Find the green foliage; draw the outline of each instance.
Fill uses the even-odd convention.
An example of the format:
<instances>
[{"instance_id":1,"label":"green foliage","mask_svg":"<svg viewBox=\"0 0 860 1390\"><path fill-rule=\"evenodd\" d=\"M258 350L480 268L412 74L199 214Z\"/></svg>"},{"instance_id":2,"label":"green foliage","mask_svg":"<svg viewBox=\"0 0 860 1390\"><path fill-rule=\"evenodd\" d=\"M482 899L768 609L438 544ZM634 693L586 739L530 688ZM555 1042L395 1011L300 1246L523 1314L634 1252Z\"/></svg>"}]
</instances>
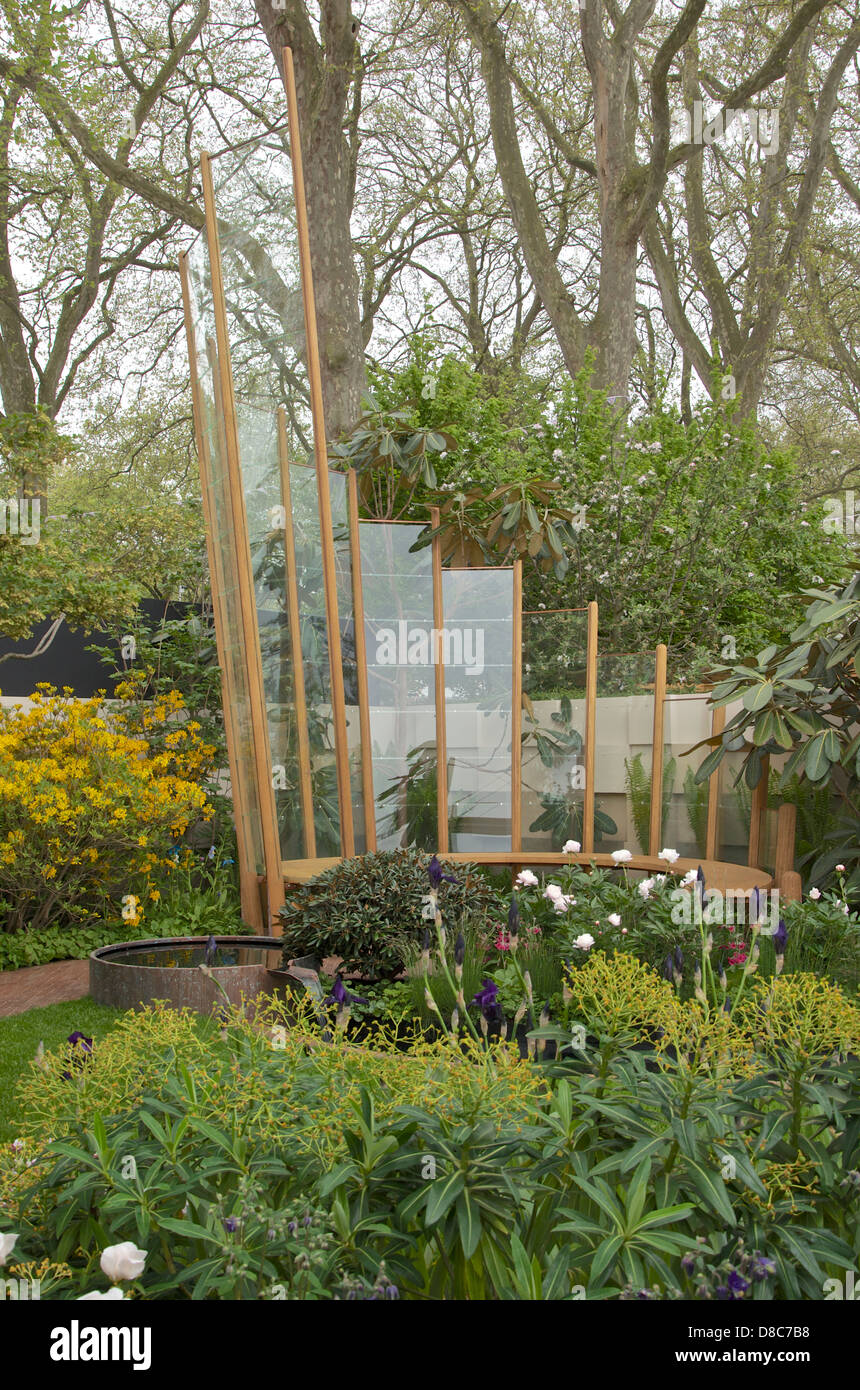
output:
<instances>
[{"instance_id":1,"label":"green foliage","mask_svg":"<svg viewBox=\"0 0 860 1390\"><path fill-rule=\"evenodd\" d=\"M697 783L694 769L687 767L683 784L683 792L687 817L699 854L704 858L706 854L708 797L708 785Z\"/></svg>"},{"instance_id":2,"label":"green foliage","mask_svg":"<svg viewBox=\"0 0 860 1390\"><path fill-rule=\"evenodd\" d=\"M801 977L754 990L743 1019L706 1021L698 1005L682 1006L651 971L596 957L574 976L575 1004L588 1026L584 1047L561 1035L557 1056L538 1067L503 1047L457 1049L442 1041L409 1054L336 1042L307 1047L308 1019L273 1048L265 1028L230 1010L220 1024L158 1009L121 1019L69 1081L67 1049L51 1054L21 1089L28 1104L24 1162L5 1150L0 1175L4 1224L20 1233L16 1259L60 1261L66 1269L52 1296L62 1299L105 1285L97 1263L105 1246L129 1239L146 1251L145 1270L132 1286L141 1298L376 1298L499 1300L726 1298L730 1275L744 1279L748 1300L821 1299L825 1281L855 1267L859 1228L854 1178L860 1159L859 1063L832 1050L856 1035L857 1016L835 990L809 989ZM655 1011L674 1032L676 1046L642 1052L630 1045L629 1026ZM133 1153L135 1172L121 1161Z\"/></svg>"},{"instance_id":3,"label":"green foliage","mask_svg":"<svg viewBox=\"0 0 860 1390\"><path fill-rule=\"evenodd\" d=\"M64 618L70 626L87 630L128 619L134 607L134 590L125 573L116 567L111 552L86 525L67 518L50 518L43 499L49 478L68 452L71 444L42 412L0 416L0 621L0 636L20 640L29 637L42 621Z\"/></svg>"},{"instance_id":4,"label":"green foliage","mask_svg":"<svg viewBox=\"0 0 860 1390\"><path fill-rule=\"evenodd\" d=\"M586 371L572 383L516 373L490 380L453 356L436 359L428 343L416 340L413 359L397 372L375 371L374 393L384 411L409 401L414 428L449 428L458 445L437 461L438 500L460 524L466 538L485 536L496 506L483 500L499 488L529 489L537 479L553 483L552 504L576 514L578 524L563 546L569 566L562 580L527 562L525 570L525 607L580 608L595 598L599 603L602 649L641 652L664 640L670 646L671 679L689 679L713 664L726 633L734 637L738 651L753 651L797 622L802 609L793 595L820 576L835 577L850 551L844 538L822 532L818 504L803 504L805 474L786 451L765 447L752 422L738 420L718 402L701 404L688 424L662 399L636 418L621 416L591 384ZM415 494L414 519L425 521L428 496ZM421 396L425 376L435 384L433 395Z\"/></svg>"},{"instance_id":5,"label":"green foliage","mask_svg":"<svg viewBox=\"0 0 860 1390\"><path fill-rule=\"evenodd\" d=\"M282 910L284 959L312 953L321 959L332 956L342 957L343 969L371 976L395 976L403 967L404 951L422 935L422 906L430 887L427 872L429 856L415 849L377 852L341 862L305 884L288 887L286 904ZM455 883L442 883L439 900L445 922L451 927L467 910L476 912L492 910L497 904L496 893L469 863L450 867Z\"/></svg>"},{"instance_id":6,"label":"green foliage","mask_svg":"<svg viewBox=\"0 0 860 1390\"><path fill-rule=\"evenodd\" d=\"M631 759L625 759L626 787L631 803L635 831L641 852L645 854L650 853L650 811L652 775L644 769L642 753L638 753ZM673 791L676 760L670 757L664 764L662 778L661 837L665 829Z\"/></svg>"},{"instance_id":7,"label":"green foliage","mask_svg":"<svg viewBox=\"0 0 860 1390\"><path fill-rule=\"evenodd\" d=\"M781 771L780 787L797 787L798 781L819 789L827 787L836 795L839 820L826 834L825 844L815 845L806 856L807 876L812 885L830 882L838 862L849 866L848 887L853 894L860 890L860 848L857 833L860 812L860 680L855 662L860 648L860 570L840 589L803 591L807 604L805 619L782 646L772 645L744 664L719 667L711 702L717 707L741 700L742 708L726 725L721 737L704 741L712 747L696 774L702 783L730 752L743 752L741 774L748 789L758 785L766 755L788 756Z\"/></svg>"}]
</instances>

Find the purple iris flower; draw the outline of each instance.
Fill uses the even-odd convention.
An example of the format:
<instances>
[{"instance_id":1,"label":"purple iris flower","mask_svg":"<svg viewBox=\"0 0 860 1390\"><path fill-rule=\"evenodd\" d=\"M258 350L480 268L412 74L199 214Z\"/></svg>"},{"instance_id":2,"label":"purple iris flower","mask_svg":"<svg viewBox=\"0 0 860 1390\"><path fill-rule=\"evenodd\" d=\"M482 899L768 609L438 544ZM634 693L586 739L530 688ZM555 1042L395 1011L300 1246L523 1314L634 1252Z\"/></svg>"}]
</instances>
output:
<instances>
[{"instance_id":1,"label":"purple iris flower","mask_svg":"<svg viewBox=\"0 0 860 1390\"><path fill-rule=\"evenodd\" d=\"M674 966L678 973L682 973L683 969L683 954L680 945L675 947L674 958Z\"/></svg>"},{"instance_id":2,"label":"purple iris flower","mask_svg":"<svg viewBox=\"0 0 860 1390\"><path fill-rule=\"evenodd\" d=\"M696 885L696 891L701 908L704 909L705 903L706 884L703 869L700 863L697 870Z\"/></svg>"},{"instance_id":3,"label":"purple iris flower","mask_svg":"<svg viewBox=\"0 0 860 1390\"><path fill-rule=\"evenodd\" d=\"M778 927L772 938L775 952L778 955L784 955L788 934L786 925L783 919L779 919Z\"/></svg>"},{"instance_id":4,"label":"purple iris flower","mask_svg":"<svg viewBox=\"0 0 860 1390\"><path fill-rule=\"evenodd\" d=\"M480 1008L483 1015L489 1021L498 1021L501 1017L501 1007L498 1001L498 985L494 982L485 978L481 988L476 994L471 1002L471 1006Z\"/></svg>"},{"instance_id":5,"label":"purple iris flower","mask_svg":"<svg viewBox=\"0 0 860 1390\"><path fill-rule=\"evenodd\" d=\"M662 972L665 979L671 982L673 979L673 958L670 953L665 959Z\"/></svg>"},{"instance_id":6,"label":"purple iris flower","mask_svg":"<svg viewBox=\"0 0 860 1390\"><path fill-rule=\"evenodd\" d=\"M516 896L512 894L508 918L508 932L510 936L516 937L519 931L520 919L519 910Z\"/></svg>"},{"instance_id":7,"label":"purple iris flower","mask_svg":"<svg viewBox=\"0 0 860 1390\"><path fill-rule=\"evenodd\" d=\"M239 1224L238 1219L234 1217L229 1217L223 1220L224 1229L229 1233L234 1233L238 1230Z\"/></svg>"},{"instance_id":8,"label":"purple iris flower","mask_svg":"<svg viewBox=\"0 0 860 1390\"><path fill-rule=\"evenodd\" d=\"M455 944L454 958L456 966L462 966L464 962L465 958L466 945L464 936L461 931L457 937Z\"/></svg>"},{"instance_id":9,"label":"purple iris flower","mask_svg":"<svg viewBox=\"0 0 860 1390\"><path fill-rule=\"evenodd\" d=\"M368 1001L347 991L338 972L335 978L331 994L325 999L324 1004L337 1004L338 1008L355 1003L366 1004Z\"/></svg>"},{"instance_id":10,"label":"purple iris flower","mask_svg":"<svg viewBox=\"0 0 860 1390\"><path fill-rule=\"evenodd\" d=\"M740 1298L749 1288L749 1281L744 1278L738 1271L733 1271L729 1274L727 1282L730 1292L730 1297L734 1299Z\"/></svg>"},{"instance_id":11,"label":"purple iris flower","mask_svg":"<svg viewBox=\"0 0 860 1390\"><path fill-rule=\"evenodd\" d=\"M434 854L429 862L427 871L431 886L435 891L439 888L442 882L457 883L456 878L443 872L442 867L436 854Z\"/></svg>"},{"instance_id":12,"label":"purple iris flower","mask_svg":"<svg viewBox=\"0 0 860 1390\"><path fill-rule=\"evenodd\" d=\"M72 1066L79 1070L86 1060L93 1052L93 1040L78 1030L69 1035L67 1040L70 1046ZM61 1073L62 1079L68 1080L72 1079L72 1073L69 1069Z\"/></svg>"}]
</instances>

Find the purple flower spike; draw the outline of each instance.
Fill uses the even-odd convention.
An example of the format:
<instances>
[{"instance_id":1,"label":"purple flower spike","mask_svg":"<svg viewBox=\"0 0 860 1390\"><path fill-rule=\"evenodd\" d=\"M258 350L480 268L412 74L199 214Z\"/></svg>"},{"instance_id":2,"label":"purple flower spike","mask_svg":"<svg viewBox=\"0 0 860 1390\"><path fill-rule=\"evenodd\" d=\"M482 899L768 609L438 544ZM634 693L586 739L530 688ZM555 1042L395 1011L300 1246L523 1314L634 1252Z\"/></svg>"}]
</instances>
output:
<instances>
[{"instance_id":1,"label":"purple flower spike","mask_svg":"<svg viewBox=\"0 0 860 1390\"><path fill-rule=\"evenodd\" d=\"M786 925L783 919L780 918L777 929L773 936L773 943L776 955L784 955L788 934Z\"/></svg>"},{"instance_id":2,"label":"purple flower spike","mask_svg":"<svg viewBox=\"0 0 860 1390\"><path fill-rule=\"evenodd\" d=\"M427 871L431 886L435 891L439 888L442 882L457 883L456 878L443 872L438 856L434 854L429 862Z\"/></svg>"},{"instance_id":3,"label":"purple flower spike","mask_svg":"<svg viewBox=\"0 0 860 1390\"><path fill-rule=\"evenodd\" d=\"M493 981L484 978L481 990L477 992L471 1002L471 1006L480 1008L483 1015L488 1021L498 1021L501 1016L501 1007L498 1001L498 985Z\"/></svg>"},{"instance_id":4,"label":"purple flower spike","mask_svg":"<svg viewBox=\"0 0 860 1390\"><path fill-rule=\"evenodd\" d=\"M508 918L508 931L509 935L514 937L518 934L520 923L519 909L516 896L512 894Z\"/></svg>"}]
</instances>

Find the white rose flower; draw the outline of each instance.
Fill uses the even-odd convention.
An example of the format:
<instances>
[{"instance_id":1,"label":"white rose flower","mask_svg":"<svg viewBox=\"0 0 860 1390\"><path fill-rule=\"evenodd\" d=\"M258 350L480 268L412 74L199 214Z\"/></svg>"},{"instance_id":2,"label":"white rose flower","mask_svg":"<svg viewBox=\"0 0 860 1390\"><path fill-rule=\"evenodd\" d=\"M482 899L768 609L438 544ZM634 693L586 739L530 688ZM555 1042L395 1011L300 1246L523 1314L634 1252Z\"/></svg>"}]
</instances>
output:
<instances>
[{"instance_id":1,"label":"white rose flower","mask_svg":"<svg viewBox=\"0 0 860 1390\"><path fill-rule=\"evenodd\" d=\"M697 881L697 870L690 868L684 876L681 881L682 886L687 886Z\"/></svg>"},{"instance_id":2,"label":"white rose flower","mask_svg":"<svg viewBox=\"0 0 860 1390\"><path fill-rule=\"evenodd\" d=\"M638 884L638 893L646 900L650 895L651 891L654 886L654 878L647 878Z\"/></svg>"},{"instance_id":3,"label":"white rose flower","mask_svg":"<svg viewBox=\"0 0 860 1390\"><path fill-rule=\"evenodd\" d=\"M821 891L817 888L812 888L808 895L810 899L817 901L821 896Z\"/></svg>"},{"instance_id":4,"label":"white rose flower","mask_svg":"<svg viewBox=\"0 0 860 1390\"><path fill-rule=\"evenodd\" d=\"M566 911L570 905L570 900L562 894L558 897L553 899L553 906L556 913L562 913Z\"/></svg>"},{"instance_id":5,"label":"white rose flower","mask_svg":"<svg viewBox=\"0 0 860 1390\"><path fill-rule=\"evenodd\" d=\"M595 938L588 933L584 933L577 938L573 944L575 948L585 951L588 951L594 944Z\"/></svg>"},{"instance_id":6,"label":"white rose flower","mask_svg":"<svg viewBox=\"0 0 860 1390\"><path fill-rule=\"evenodd\" d=\"M138 1278L143 1272L147 1255L146 1251L138 1248L133 1242L128 1241L107 1247L102 1253L100 1261L101 1269L112 1282L123 1280L132 1280Z\"/></svg>"},{"instance_id":7,"label":"white rose flower","mask_svg":"<svg viewBox=\"0 0 860 1390\"><path fill-rule=\"evenodd\" d=\"M121 1289L114 1287L105 1292L97 1291L93 1291L84 1295L78 1296L77 1301L108 1300L121 1300L125 1299L125 1295Z\"/></svg>"},{"instance_id":8,"label":"white rose flower","mask_svg":"<svg viewBox=\"0 0 860 1390\"><path fill-rule=\"evenodd\" d=\"M670 848L665 848L660 851L659 858L670 864L676 863L680 856L677 850Z\"/></svg>"},{"instance_id":9,"label":"white rose flower","mask_svg":"<svg viewBox=\"0 0 860 1390\"><path fill-rule=\"evenodd\" d=\"M611 856L616 865L628 862L632 859L632 853L626 849L613 851Z\"/></svg>"},{"instance_id":10,"label":"white rose flower","mask_svg":"<svg viewBox=\"0 0 860 1390\"><path fill-rule=\"evenodd\" d=\"M551 901L555 901L563 897L563 890L559 885L550 883L546 887L544 894L545 897Z\"/></svg>"},{"instance_id":11,"label":"white rose flower","mask_svg":"<svg viewBox=\"0 0 860 1390\"><path fill-rule=\"evenodd\" d=\"M566 842L563 847L563 852L566 854L578 854L581 850L580 842L571 839Z\"/></svg>"},{"instance_id":12,"label":"white rose flower","mask_svg":"<svg viewBox=\"0 0 860 1390\"><path fill-rule=\"evenodd\" d=\"M18 1238L18 1234L9 1232L7 1233L0 1233L0 1267L4 1266L8 1257L12 1251Z\"/></svg>"},{"instance_id":13,"label":"white rose flower","mask_svg":"<svg viewBox=\"0 0 860 1390\"><path fill-rule=\"evenodd\" d=\"M537 877L531 870L525 869L518 874L515 881L517 886L521 887L526 886L537 886L539 881Z\"/></svg>"},{"instance_id":14,"label":"white rose flower","mask_svg":"<svg viewBox=\"0 0 860 1390\"><path fill-rule=\"evenodd\" d=\"M619 913L611 913L607 919L609 924L614 927L620 927L622 919Z\"/></svg>"}]
</instances>

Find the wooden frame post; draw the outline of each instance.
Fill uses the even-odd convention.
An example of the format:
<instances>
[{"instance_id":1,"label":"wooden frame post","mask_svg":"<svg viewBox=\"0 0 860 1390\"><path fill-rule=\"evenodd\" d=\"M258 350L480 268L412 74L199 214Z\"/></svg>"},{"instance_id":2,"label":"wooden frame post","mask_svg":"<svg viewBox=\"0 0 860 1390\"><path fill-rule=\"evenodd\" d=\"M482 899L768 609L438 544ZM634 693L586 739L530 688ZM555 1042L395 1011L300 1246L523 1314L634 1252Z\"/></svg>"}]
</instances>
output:
<instances>
[{"instance_id":1,"label":"wooden frame post","mask_svg":"<svg viewBox=\"0 0 860 1390\"><path fill-rule=\"evenodd\" d=\"M511 731L511 849L516 850L522 849L522 618L522 559L518 557L514 562L513 569L512 665Z\"/></svg>"},{"instance_id":2,"label":"wooden frame post","mask_svg":"<svg viewBox=\"0 0 860 1390\"><path fill-rule=\"evenodd\" d=\"M763 825L767 807L770 762L769 755L765 755L762 760L762 770L760 780L752 792L748 849L748 867L760 868L763 845Z\"/></svg>"},{"instance_id":3,"label":"wooden frame post","mask_svg":"<svg viewBox=\"0 0 860 1390\"><path fill-rule=\"evenodd\" d=\"M661 642L656 648L652 749L649 849L652 855L659 854L662 831L662 786L664 759L664 733L667 674L667 646Z\"/></svg>"},{"instance_id":4,"label":"wooden frame post","mask_svg":"<svg viewBox=\"0 0 860 1390\"><path fill-rule=\"evenodd\" d=\"M227 471L236 553L238 587L244 643L258 795L261 819L266 890L269 915L268 930L279 925L278 912L285 900L276 804L274 794L258 624L249 545L247 518L239 455L238 430L212 173L209 154L201 153L201 169L220 384Z\"/></svg>"},{"instance_id":5,"label":"wooden frame post","mask_svg":"<svg viewBox=\"0 0 860 1390\"><path fill-rule=\"evenodd\" d=\"M199 471L208 563L220 676L228 761L236 834L242 920L252 927L262 931L264 921L257 878L257 869L253 847L249 842L247 818L250 813L245 803L242 775L237 756L237 735L235 725L235 698L226 650L227 625L224 607L224 579L215 538L215 520L211 505L212 468L197 368L197 344L192 317L187 251L179 255L179 265L186 337L188 346L193 420Z\"/></svg>"},{"instance_id":6,"label":"wooden frame post","mask_svg":"<svg viewBox=\"0 0 860 1390\"><path fill-rule=\"evenodd\" d=\"M585 711L585 783L583 807L582 851L589 854L594 852L595 773L596 721L598 630L598 606L596 600L588 604L587 615L586 690Z\"/></svg>"},{"instance_id":7,"label":"wooden frame post","mask_svg":"<svg viewBox=\"0 0 860 1390\"><path fill-rule=\"evenodd\" d=\"M794 867L797 807L790 803L782 803L778 809L777 832L774 867L774 877L777 887L781 889L784 876L795 872Z\"/></svg>"},{"instance_id":8,"label":"wooden frame post","mask_svg":"<svg viewBox=\"0 0 860 1390\"><path fill-rule=\"evenodd\" d=\"M373 778L373 762L370 714L360 537L359 502L356 470L351 467L347 474L352 585L359 710L362 798L365 828L365 851L375 852L377 848L375 801Z\"/></svg>"},{"instance_id":9,"label":"wooden frame post","mask_svg":"<svg viewBox=\"0 0 860 1390\"><path fill-rule=\"evenodd\" d=\"M437 535L432 542L432 579L433 597L435 706L437 778L437 847L439 853L446 853L449 849L446 705L442 636L444 626L443 579L441 540ZM430 509L431 526L437 531L441 521L439 508Z\"/></svg>"},{"instance_id":10,"label":"wooden frame post","mask_svg":"<svg viewBox=\"0 0 860 1390\"><path fill-rule=\"evenodd\" d=\"M342 853L350 859L355 852L339 614L324 411L307 212L305 197L299 116L292 51L286 46L282 51L283 77L287 100L294 185L299 257L303 297L306 349L318 493L334 737Z\"/></svg>"},{"instance_id":11,"label":"wooden frame post","mask_svg":"<svg viewBox=\"0 0 860 1390\"><path fill-rule=\"evenodd\" d=\"M718 858L720 777L722 769L720 765L711 775L708 782L707 820L705 858L712 860ZM712 710L711 736L716 737L721 735L725 726L726 716L725 706L719 706Z\"/></svg>"},{"instance_id":12,"label":"wooden frame post","mask_svg":"<svg viewBox=\"0 0 860 1390\"><path fill-rule=\"evenodd\" d=\"M290 467L285 407L281 405L277 410L277 426L282 505L285 513L284 532L286 605L292 655L299 776L299 797L306 853L308 858L315 858L317 851L313 801L312 776L299 604L291 491Z\"/></svg>"}]
</instances>

